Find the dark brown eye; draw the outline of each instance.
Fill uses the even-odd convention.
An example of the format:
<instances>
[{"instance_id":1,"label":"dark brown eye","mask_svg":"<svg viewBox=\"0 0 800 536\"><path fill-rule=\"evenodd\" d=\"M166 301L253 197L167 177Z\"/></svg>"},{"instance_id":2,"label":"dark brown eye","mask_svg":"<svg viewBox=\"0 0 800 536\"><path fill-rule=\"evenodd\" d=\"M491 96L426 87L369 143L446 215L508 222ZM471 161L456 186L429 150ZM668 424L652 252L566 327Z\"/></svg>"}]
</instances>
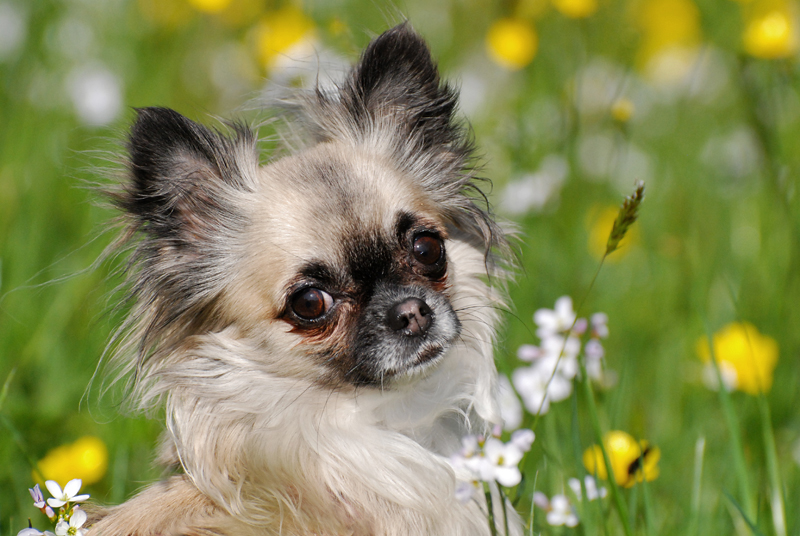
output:
<instances>
[{"instance_id":1,"label":"dark brown eye","mask_svg":"<svg viewBox=\"0 0 800 536\"><path fill-rule=\"evenodd\" d=\"M434 235L425 233L417 235L414 239L413 244L413 255L416 260L423 265L430 266L436 264L442 258L443 250L443 245L441 239Z\"/></svg>"},{"instance_id":2,"label":"dark brown eye","mask_svg":"<svg viewBox=\"0 0 800 536\"><path fill-rule=\"evenodd\" d=\"M315 320L321 318L329 311L333 304L333 299L329 294L322 290L310 287L297 291L291 298L291 307L293 312L299 317L306 320Z\"/></svg>"}]
</instances>

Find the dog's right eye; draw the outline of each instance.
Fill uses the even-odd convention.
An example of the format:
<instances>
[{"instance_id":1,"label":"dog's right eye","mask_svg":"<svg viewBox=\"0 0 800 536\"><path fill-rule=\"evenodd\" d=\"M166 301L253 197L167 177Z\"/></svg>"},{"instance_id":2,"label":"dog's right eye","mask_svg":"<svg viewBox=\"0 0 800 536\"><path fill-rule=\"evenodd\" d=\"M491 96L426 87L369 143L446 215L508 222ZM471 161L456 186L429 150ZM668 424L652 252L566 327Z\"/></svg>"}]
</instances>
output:
<instances>
[{"instance_id":1,"label":"dog's right eye","mask_svg":"<svg viewBox=\"0 0 800 536\"><path fill-rule=\"evenodd\" d=\"M292 310L297 316L305 320L317 320L326 314L333 305L333 298L326 292L320 289L309 287L298 291L292 296L290 301Z\"/></svg>"}]
</instances>

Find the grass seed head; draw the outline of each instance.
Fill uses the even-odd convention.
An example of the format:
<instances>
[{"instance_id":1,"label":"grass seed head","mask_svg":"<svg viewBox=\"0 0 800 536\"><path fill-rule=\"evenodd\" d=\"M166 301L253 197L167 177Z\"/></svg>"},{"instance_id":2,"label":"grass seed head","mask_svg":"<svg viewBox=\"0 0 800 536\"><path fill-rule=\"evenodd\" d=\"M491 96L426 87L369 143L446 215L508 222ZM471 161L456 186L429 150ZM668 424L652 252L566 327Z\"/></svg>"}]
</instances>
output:
<instances>
[{"instance_id":1,"label":"grass seed head","mask_svg":"<svg viewBox=\"0 0 800 536\"><path fill-rule=\"evenodd\" d=\"M636 184L636 188L632 195L628 196L624 201L615 220L606 245L605 257L615 251L631 226L638 218L638 210L644 198L645 183L639 180Z\"/></svg>"}]
</instances>

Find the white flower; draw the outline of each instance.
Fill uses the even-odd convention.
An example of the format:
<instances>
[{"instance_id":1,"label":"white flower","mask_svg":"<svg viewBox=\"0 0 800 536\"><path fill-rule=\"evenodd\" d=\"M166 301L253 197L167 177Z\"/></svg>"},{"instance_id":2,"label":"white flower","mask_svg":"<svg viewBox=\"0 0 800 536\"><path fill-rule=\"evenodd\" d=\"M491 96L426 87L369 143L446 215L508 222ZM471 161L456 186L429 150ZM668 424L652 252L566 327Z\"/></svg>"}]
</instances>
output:
<instances>
[{"instance_id":1,"label":"white flower","mask_svg":"<svg viewBox=\"0 0 800 536\"><path fill-rule=\"evenodd\" d=\"M484 455L480 469L481 480L488 482L495 480L502 485L507 487L514 486L521 481L521 473L517 465L522 458L524 453L518 446L513 443L505 444L497 438L489 437L484 444Z\"/></svg>"},{"instance_id":2,"label":"white flower","mask_svg":"<svg viewBox=\"0 0 800 536\"><path fill-rule=\"evenodd\" d=\"M576 315L573 310L572 299L568 296L562 296L556 301L554 310L546 309L539 309L534 314L534 321L539 327L536 333L539 338L543 340L552 335L564 333L571 328L576 319Z\"/></svg>"},{"instance_id":3,"label":"white flower","mask_svg":"<svg viewBox=\"0 0 800 536\"><path fill-rule=\"evenodd\" d=\"M532 430L526 429L521 429L512 433L510 441L512 443L524 452L529 451L535 439L535 434Z\"/></svg>"},{"instance_id":4,"label":"white flower","mask_svg":"<svg viewBox=\"0 0 800 536\"><path fill-rule=\"evenodd\" d=\"M509 182L501 194L499 205L505 211L511 214L520 215L532 211L539 212L552 200L557 200L560 191L569 173L569 167L565 159L557 155L549 155L542 162L540 169L533 173L526 174Z\"/></svg>"},{"instance_id":5,"label":"white flower","mask_svg":"<svg viewBox=\"0 0 800 536\"><path fill-rule=\"evenodd\" d=\"M477 480L471 480L466 482L460 480L457 484L455 492L456 499L463 504L469 502L473 497L476 491L480 488Z\"/></svg>"},{"instance_id":6,"label":"white flower","mask_svg":"<svg viewBox=\"0 0 800 536\"><path fill-rule=\"evenodd\" d=\"M119 78L105 67L90 65L75 69L70 74L67 81L68 90L78 117L86 124L94 126L100 126L108 124L118 116L122 109L122 85Z\"/></svg>"},{"instance_id":7,"label":"white flower","mask_svg":"<svg viewBox=\"0 0 800 536\"><path fill-rule=\"evenodd\" d=\"M45 507L45 501L42 493L40 489L38 483L33 488L29 488L29 491L34 501L34 506L40 509Z\"/></svg>"},{"instance_id":8,"label":"white flower","mask_svg":"<svg viewBox=\"0 0 800 536\"><path fill-rule=\"evenodd\" d=\"M19 50L25 39L27 32L27 14L20 9L15 2L0 2L0 61L11 58L15 52Z\"/></svg>"},{"instance_id":9,"label":"white flower","mask_svg":"<svg viewBox=\"0 0 800 536\"><path fill-rule=\"evenodd\" d=\"M82 483L81 479L73 479L68 482L64 488L63 491L57 482L50 480L46 481L45 485L50 493L53 497L47 500L48 505L57 508L62 506L68 502L78 502L83 501L89 498L89 494L76 495L80 490Z\"/></svg>"},{"instance_id":10,"label":"white flower","mask_svg":"<svg viewBox=\"0 0 800 536\"><path fill-rule=\"evenodd\" d=\"M599 340L595 339L591 339L585 344L584 351L587 359L594 360L601 360L604 356L604 350L602 345Z\"/></svg>"},{"instance_id":11,"label":"white flower","mask_svg":"<svg viewBox=\"0 0 800 536\"><path fill-rule=\"evenodd\" d=\"M527 362L531 362L539 358L543 355L543 350L536 346L528 344L524 344L519 347L517 353L517 357L521 360Z\"/></svg>"},{"instance_id":12,"label":"white flower","mask_svg":"<svg viewBox=\"0 0 800 536\"><path fill-rule=\"evenodd\" d=\"M548 412L551 401L556 402L568 398L572 391L572 385L570 381L557 373L553 375L534 366L532 367L522 367L515 370L512 375L512 381L523 402L526 409L533 414L544 414Z\"/></svg>"},{"instance_id":13,"label":"white flower","mask_svg":"<svg viewBox=\"0 0 800 536\"><path fill-rule=\"evenodd\" d=\"M40 531L34 528L26 528L18 532L17 536L39 536L43 535L43 533ZM44 534L48 534L47 532Z\"/></svg>"},{"instance_id":14,"label":"white flower","mask_svg":"<svg viewBox=\"0 0 800 536\"><path fill-rule=\"evenodd\" d=\"M607 325L608 321L608 317L605 313L599 312L592 315L591 319L592 333L594 337L601 338L607 338L609 334L608 326Z\"/></svg>"},{"instance_id":15,"label":"white flower","mask_svg":"<svg viewBox=\"0 0 800 536\"><path fill-rule=\"evenodd\" d=\"M603 487L598 489L596 481L593 477L587 475L584 479L584 484L586 491L586 497L588 501L592 501L596 499L606 497L608 491ZM581 483L577 478L571 478L568 482L569 486L579 500L582 496Z\"/></svg>"},{"instance_id":16,"label":"white flower","mask_svg":"<svg viewBox=\"0 0 800 536\"><path fill-rule=\"evenodd\" d=\"M576 337L570 336L566 338L558 335L552 335L542 340L542 345L543 355L535 364L545 375L550 376L556 371L564 377L568 379L572 379L576 376L579 369L577 358L581 349L581 341Z\"/></svg>"},{"instance_id":17,"label":"white flower","mask_svg":"<svg viewBox=\"0 0 800 536\"><path fill-rule=\"evenodd\" d=\"M498 400L500 408L500 415L503 420L503 427L507 430L514 430L520 426L523 416L522 406L507 376L501 374L498 379Z\"/></svg>"},{"instance_id":18,"label":"white flower","mask_svg":"<svg viewBox=\"0 0 800 536\"><path fill-rule=\"evenodd\" d=\"M87 514L81 508L75 508L68 522L61 520L56 526L56 536L83 536L84 532L81 528L87 519Z\"/></svg>"},{"instance_id":19,"label":"white flower","mask_svg":"<svg viewBox=\"0 0 800 536\"><path fill-rule=\"evenodd\" d=\"M569 527L575 527L578 523L578 519L567 497L563 495L554 495L550 501L550 510L547 514L546 518L548 523L552 526L556 526L565 525Z\"/></svg>"}]
</instances>

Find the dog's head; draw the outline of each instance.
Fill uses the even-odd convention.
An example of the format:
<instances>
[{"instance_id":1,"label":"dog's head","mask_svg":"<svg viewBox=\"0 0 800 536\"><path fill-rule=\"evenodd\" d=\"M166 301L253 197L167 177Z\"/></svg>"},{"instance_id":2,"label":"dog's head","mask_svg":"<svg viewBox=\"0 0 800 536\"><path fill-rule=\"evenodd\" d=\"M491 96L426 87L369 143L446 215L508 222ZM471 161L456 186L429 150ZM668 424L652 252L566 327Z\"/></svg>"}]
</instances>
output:
<instances>
[{"instance_id":1,"label":"dog's head","mask_svg":"<svg viewBox=\"0 0 800 536\"><path fill-rule=\"evenodd\" d=\"M288 103L287 117L302 124L309 137L305 149L260 166L255 134L241 125L232 125L229 135L208 129L166 108L140 109L129 140L129 180L116 200L130 220L129 236L140 236L131 262L135 302L131 334L140 370L189 351L207 334L226 332L246 346L270 373L338 386L382 386L416 375L437 364L461 334L470 303L459 290L492 264L491 249L502 244L502 232L477 202L468 132L455 120L455 92L442 82L425 43L405 24L376 37L344 81L334 89L304 93Z\"/></svg>"}]
</instances>

